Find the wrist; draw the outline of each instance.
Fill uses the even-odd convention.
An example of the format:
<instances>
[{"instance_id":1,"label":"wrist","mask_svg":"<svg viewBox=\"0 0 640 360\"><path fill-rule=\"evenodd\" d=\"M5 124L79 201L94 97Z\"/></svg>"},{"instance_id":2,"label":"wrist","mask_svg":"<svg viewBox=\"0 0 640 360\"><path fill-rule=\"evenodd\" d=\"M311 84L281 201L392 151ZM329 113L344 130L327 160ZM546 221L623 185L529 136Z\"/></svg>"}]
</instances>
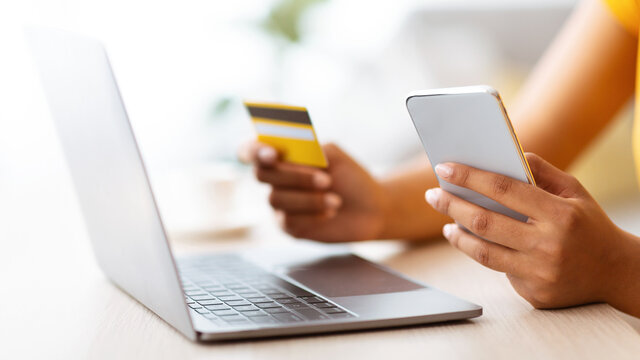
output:
<instances>
[{"instance_id":1,"label":"wrist","mask_svg":"<svg viewBox=\"0 0 640 360\"><path fill-rule=\"evenodd\" d=\"M612 306L626 313L636 316L640 316L640 238L619 229L620 236L615 237L620 240L615 244L611 244L616 248L611 250L614 254L611 258L612 261L606 276L605 280L608 284L604 288L603 300Z\"/></svg>"},{"instance_id":2,"label":"wrist","mask_svg":"<svg viewBox=\"0 0 640 360\"><path fill-rule=\"evenodd\" d=\"M392 228L394 214L397 212L394 209L394 195L393 188L389 182L387 181L376 179L380 189L380 216L377 233L375 239L392 239L396 237Z\"/></svg>"}]
</instances>

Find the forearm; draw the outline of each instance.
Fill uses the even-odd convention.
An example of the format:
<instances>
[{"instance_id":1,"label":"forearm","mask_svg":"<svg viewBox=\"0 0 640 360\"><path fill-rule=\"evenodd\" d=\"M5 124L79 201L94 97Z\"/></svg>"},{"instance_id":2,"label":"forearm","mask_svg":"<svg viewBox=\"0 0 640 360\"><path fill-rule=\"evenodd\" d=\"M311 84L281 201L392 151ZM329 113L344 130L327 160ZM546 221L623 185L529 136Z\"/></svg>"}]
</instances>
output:
<instances>
[{"instance_id":1,"label":"forearm","mask_svg":"<svg viewBox=\"0 0 640 360\"><path fill-rule=\"evenodd\" d=\"M424 155L408 164L394 171L392 175L381 180L387 199L385 222L384 229L380 237L386 239L397 239L420 240L437 238L441 236L442 226L451 220L449 218L437 212L426 203L424 196L426 190L438 186L436 177Z\"/></svg>"},{"instance_id":2,"label":"forearm","mask_svg":"<svg viewBox=\"0 0 640 360\"><path fill-rule=\"evenodd\" d=\"M589 144L633 93L637 40L619 26L598 0L589 0L580 6L548 51L521 91L519 99L509 111L517 133L525 151L536 153L560 168L566 168ZM381 180L388 199L386 222L381 238L396 238L422 239L440 235L441 227L448 219L434 211L424 200L424 191L438 184L427 162L423 159L411 168L397 171L394 176Z\"/></svg>"},{"instance_id":3,"label":"forearm","mask_svg":"<svg viewBox=\"0 0 640 360\"><path fill-rule=\"evenodd\" d=\"M625 31L610 15L599 0L588 0L579 5L577 9L536 67L519 93L518 99L508 110L524 150L536 153L559 168L567 168L612 119L617 112L630 98L634 90L634 75L637 47L637 39Z\"/></svg>"},{"instance_id":4,"label":"forearm","mask_svg":"<svg viewBox=\"0 0 640 360\"><path fill-rule=\"evenodd\" d=\"M614 307L621 311L640 318L640 238L623 231L622 241L619 245L617 261L610 271L609 281L611 288L606 289L605 301Z\"/></svg>"}]
</instances>

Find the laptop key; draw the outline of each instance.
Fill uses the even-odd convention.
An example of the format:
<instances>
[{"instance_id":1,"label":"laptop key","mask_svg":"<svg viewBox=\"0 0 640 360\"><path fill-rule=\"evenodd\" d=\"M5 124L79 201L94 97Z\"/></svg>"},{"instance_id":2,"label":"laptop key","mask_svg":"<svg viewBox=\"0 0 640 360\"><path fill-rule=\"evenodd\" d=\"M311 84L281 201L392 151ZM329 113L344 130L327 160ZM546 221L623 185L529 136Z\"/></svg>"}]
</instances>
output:
<instances>
[{"instance_id":1,"label":"laptop key","mask_svg":"<svg viewBox=\"0 0 640 360\"><path fill-rule=\"evenodd\" d=\"M242 295L243 294L253 294L255 291L253 289L246 287L242 287L244 288L237 288L233 289L235 293Z\"/></svg>"},{"instance_id":2,"label":"laptop key","mask_svg":"<svg viewBox=\"0 0 640 360\"><path fill-rule=\"evenodd\" d=\"M202 291L203 290L191 290L189 291L185 291L185 294L190 296L194 295L198 296L199 295L208 295L207 293Z\"/></svg>"},{"instance_id":3,"label":"laptop key","mask_svg":"<svg viewBox=\"0 0 640 360\"><path fill-rule=\"evenodd\" d=\"M260 298L264 297L263 295L253 290L250 291L252 292L243 292L241 293L239 292L237 293L246 299L255 298Z\"/></svg>"},{"instance_id":4,"label":"laptop key","mask_svg":"<svg viewBox=\"0 0 640 360\"><path fill-rule=\"evenodd\" d=\"M318 308L331 308L335 307L335 305L330 303L326 303L326 302L324 303L314 303L313 305Z\"/></svg>"},{"instance_id":5,"label":"laptop key","mask_svg":"<svg viewBox=\"0 0 640 360\"><path fill-rule=\"evenodd\" d=\"M348 313L344 312L340 313L336 313L328 314L331 318L350 318L354 317L354 316Z\"/></svg>"},{"instance_id":6,"label":"laptop key","mask_svg":"<svg viewBox=\"0 0 640 360\"><path fill-rule=\"evenodd\" d=\"M308 303L322 303L326 302L325 300L315 296L313 297L301 297L301 299Z\"/></svg>"},{"instance_id":7,"label":"laptop key","mask_svg":"<svg viewBox=\"0 0 640 360\"><path fill-rule=\"evenodd\" d=\"M227 316L221 317L222 320L229 323L238 323L249 322L249 320L239 315L229 315L231 316Z\"/></svg>"},{"instance_id":8,"label":"laptop key","mask_svg":"<svg viewBox=\"0 0 640 360\"><path fill-rule=\"evenodd\" d=\"M269 294L269 297L273 298L271 299L276 299L291 298L290 295L289 295L282 293L272 293L274 294Z\"/></svg>"},{"instance_id":9,"label":"laptop key","mask_svg":"<svg viewBox=\"0 0 640 360\"><path fill-rule=\"evenodd\" d=\"M198 304L188 304L188 306L192 309L199 309L203 307Z\"/></svg>"},{"instance_id":10,"label":"laptop key","mask_svg":"<svg viewBox=\"0 0 640 360\"><path fill-rule=\"evenodd\" d=\"M271 308L276 308L281 307L280 305L274 302L269 302L265 303L260 303L254 304L258 307L262 309Z\"/></svg>"},{"instance_id":11,"label":"laptop key","mask_svg":"<svg viewBox=\"0 0 640 360\"><path fill-rule=\"evenodd\" d=\"M222 296L217 296L219 300L226 301L243 300L242 298L236 295L220 295Z\"/></svg>"},{"instance_id":12,"label":"laptop key","mask_svg":"<svg viewBox=\"0 0 640 360\"><path fill-rule=\"evenodd\" d=\"M191 296L192 299L197 301L202 300L215 300L216 298L210 295L202 295L198 296Z\"/></svg>"},{"instance_id":13,"label":"laptop key","mask_svg":"<svg viewBox=\"0 0 640 360\"><path fill-rule=\"evenodd\" d=\"M244 285L239 283L236 283L232 284L225 284L225 285L227 288L235 291L240 290L246 289L248 288Z\"/></svg>"},{"instance_id":14,"label":"laptop key","mask_svg":"<svg viewBox=\"0 0 640 360\"><path fill-rule=\"evenodd\" d=\"M213 285L211 286L204 286L203 288L207 291L224 291L224 287L220 285Z\"/></svg>"},{"instance_id":15,"label":"laptop key","mask_svg":"<svg viewBox=\"0 0 640 360\"><path fill-rule=\"evenodd\" d=\"M248 298L246 299L255 304L260 303L266 303L273 302L272 300L265 297L260 297L258 298Z\"/></svg>"},{"instance_id":16,"label":"laptop key","mask_svg":"<svg viewBox=\"0 0 640 360\"><path fill-rule=\"evenodd\" d=\"M218 300L201 300L197 302L201 305L221 305L224 303Z\"/></svg>"},{"instance_id":17,"label":"laptop key","mask_svg":"<svg viewBox=\"0 0 640 360\"><path fill-rule=\"evenodd\" d=\"M269 308L263 309L265 312L273 314L278 313L286 313L290 312L286 309L282 307L277 307L279 308Z\"/></svg>"},{"instance_id":18,"label":"laptop key","mask_svg":"<svg viewBox=\"0 0 640 360\"><path fill-rule=\"evenodd\" d=\"M213 305L205 306L206 309L214 311L223 310L230 310L230 307L227 306L223 304L219 304L221 305Z\"/></svg>"},{"instance_id":19,"label":"laptop key","mask_svg":"<svg viewBox=\"0 0 640 360\"><path fill-rule=\"evenodd\" d=\"M253 305L249 301L242 299L238 300L233 300L225 301L226 304L233 307L248 305Z\"/></svg>"},{"instance_id":20,"label":"laptop key","mask_svg":"<svg viewBox=\"0 0 640 360\"><path fill-rule=\"evenodd\" d=\"M272 314L273 317L278 320L278 321L288 323L304 321L301 318L291 313L278 313L276 314Z\"/></svg>"},{"instance_id":21,"label":"laptop key","mask_svg":"<svg viewBox=\"0 0 640 360\"><path fill-rule=\"evenodd\" d=\"M274 288L263 288L265 289L260 289L262 293L269 295L272 294L277 294L282 293L281 290Z\"/></svg>"},{"instance_id":22,"label":"laptop key","mask_svg":"<svg viewBox=\"0 0 640 360\"><path fill-rule=\"evenodd\" d=\"M328 309L323 309L324 312L328 314L341 313L345 313L346 311L342 309L338 308L326 308Z\"/></svg>"},{"instance_id":23,"label":"laptop key","mask_svg":"<svg viewBox=\"0 0 640 360\"><path fill-rule=\"evenodd\" d=\"M285 298L276 299L276 301L282 304L299 303L296 299L289 297Z\"/></svg>"},{"instance_id":24,"label":"laptop key","mask_svg":"<svg viewBox=\"0 0 640 360\"><path fill-rule=\"evenodd\" d=\"M295 311L300 314L305 318L311 320L316 320L329 319L329 316L328 316L310 308L306 309L302 309L298 310Z\"/></svg>"},{"instance_id":25,"label":"laptop key","mask_svg":"<svg viewBox=\"0 0 640 360\"><path fill-rule=\"evenodd\" d=\"M296 310L301 309L312 309L308 305L298 302L294 303L286 304L283 305L287 308Z\"/></svg>"},{"instance_id":26,"label":"laptop key","mask_svg":"<svg viewBox=\"0 0 640 360\"><path fill-rule=\"evenodd\" d=\"M216 315L222 317L224 317L234 315L238 315L238 313L234 310L230 310L230 309L228 310L223 310L211 311Z\"/></svg>"},{"instance_id":27,"label":"laptop key","mask_svg":"<svg viewBox=\"0 0 640 360\"><path fill-rule=\"evenodd\" d=\"M241 312L256 310L260 310L257 307L251 304L247 305L233 306L234 310Z\"/></svg>"},{"instance_id":28,"label":"laptop key","mask_svg":"<svg viewBox=\"0 0 640 360\"><path fill-rule=\"evenodd\" d=\"M261 316L265 316L268 315L264 312L258 309L256 310L246 311L242 311L242 315L246 316L247 317Z\"/></svg>"}]
</instances>

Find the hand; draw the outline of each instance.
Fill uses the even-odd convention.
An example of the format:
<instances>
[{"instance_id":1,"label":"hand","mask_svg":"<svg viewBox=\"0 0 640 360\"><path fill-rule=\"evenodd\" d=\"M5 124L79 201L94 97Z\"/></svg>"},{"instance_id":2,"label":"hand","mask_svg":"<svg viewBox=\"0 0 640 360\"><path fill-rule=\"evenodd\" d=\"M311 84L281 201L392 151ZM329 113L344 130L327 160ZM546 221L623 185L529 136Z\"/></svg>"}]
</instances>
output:
<instances>
[{"instance_id":1,"label":"hand","mask_svg":"<svg viewBox=\"0 0 640 360\"><path fill-rule=\"evenodd\" d=\"M327 242L351 241L373 239L378 237L384 225L385 194L382 187L371 175L338 147L332 144L322 146L330 166L326 169L322 169L287 163L279 161L278 154L274 148L257 142L252 142L243 147L239 153L242 161L254 163L257 180L271 185L272 189L269 200L273 208L279 213L283 229L293 236Z\"/></svg>"},{"instance_id":2,"label":"hand","mask_svg":"<svg viewBox=\"0 0 640 360\"><path fill-rule=\"evenodd\" d=\"M506 274L515 290L536 308L555 308L600 301L616 303L616 294L624 293L620 279L629 274L629 250L633 248L637 255L638 242L616 226L575 178L554 167L536 155L530 153L526 155L538 187L503 176L458 164L448 163L436 165L436 172L440 178L450 183L473 190L529 217L528 221L524 223L472 204L438 188L426 191L427 202L437 210L451 217L471 232L463 230L453 223L443 226L443 233L450 243L483 265Z\"/></svg>"}]
</instances>

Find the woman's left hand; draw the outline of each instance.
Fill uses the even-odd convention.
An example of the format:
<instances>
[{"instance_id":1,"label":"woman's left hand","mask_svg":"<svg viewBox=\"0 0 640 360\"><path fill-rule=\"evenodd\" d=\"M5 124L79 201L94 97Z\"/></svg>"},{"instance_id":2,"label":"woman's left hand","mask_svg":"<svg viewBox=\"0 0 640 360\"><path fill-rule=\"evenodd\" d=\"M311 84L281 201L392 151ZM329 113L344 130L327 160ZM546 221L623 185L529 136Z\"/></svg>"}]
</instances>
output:
<instances>
[{"instance_id":1,"label":"woman's left hand","mask_svg":"<svg viewBox=\"0 0 640 360\"><path fill-rule=\"evenodd\" d=\"M538 156L530 153L526 155L538 187L500 175L453 163L444 163L436 166L436 172L440 178L452 184L467 188L493 199L503 205L529 217L525 223L483 208L459 198L439 188L427 190L426 196L427 202L440 212L449 216L471 232L466 231L454 224L444 225L443 233L450 243L484 266L506 273L515 290L536 308L562 307L593 302L609 302L611 294L619 294L623 285L617 279L626 274L627 261L625 253L630 247L631 236L617 227L576 179L551 165Z\"/></svg>"}]
</instances>

